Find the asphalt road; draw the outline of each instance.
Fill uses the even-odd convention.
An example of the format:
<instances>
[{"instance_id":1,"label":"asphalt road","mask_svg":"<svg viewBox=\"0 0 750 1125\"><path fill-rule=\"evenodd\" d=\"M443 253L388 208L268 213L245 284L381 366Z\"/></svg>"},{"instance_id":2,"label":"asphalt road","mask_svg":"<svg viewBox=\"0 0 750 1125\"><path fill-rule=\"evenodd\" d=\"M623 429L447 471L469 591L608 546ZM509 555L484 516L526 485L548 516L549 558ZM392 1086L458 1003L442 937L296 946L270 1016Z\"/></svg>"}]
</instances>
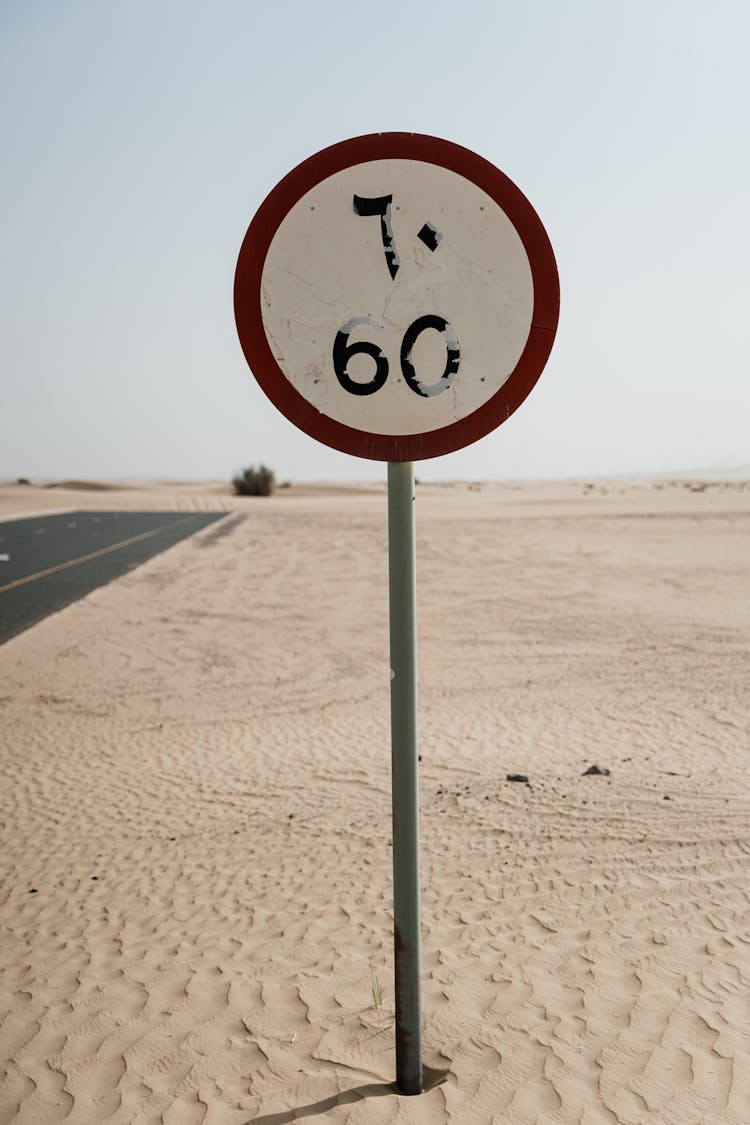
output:
<instances>
[{"instance_id":1,"label":"asphalt road","mask_svg":"<svg viewBox=\"0 0 750 1125\"><path fill-rule=\"evenodd\" d=\"M0 522L0 643L74 601L80 600L93 590L130 570L213 522L224 517L228 513L140 512L75 512Z\"/></svg>"}]
</instances>

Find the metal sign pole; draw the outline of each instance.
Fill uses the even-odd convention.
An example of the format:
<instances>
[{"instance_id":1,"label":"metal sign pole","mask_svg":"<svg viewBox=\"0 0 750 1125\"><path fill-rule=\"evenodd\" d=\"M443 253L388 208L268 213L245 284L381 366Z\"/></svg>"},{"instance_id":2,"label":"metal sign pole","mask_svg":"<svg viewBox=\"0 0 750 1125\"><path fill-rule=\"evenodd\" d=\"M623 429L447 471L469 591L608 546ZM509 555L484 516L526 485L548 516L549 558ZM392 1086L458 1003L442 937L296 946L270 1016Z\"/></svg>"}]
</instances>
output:
<instances>
[{"instance_id":1,"label":"metal sign pole","mask_svg":"<svg viewBox=\"0 0 750 1125\"><path fill-rule=\"evenodd\" d=\"M413 462L389 462L388 469L389 595L390 623L392 785L396 1046L397 1087L402 1093L412 1095L422 1092L421 1000L420 992L421 956L419 866L418 731L417 705L415 500Z\"/></svg>"}]
</instances>

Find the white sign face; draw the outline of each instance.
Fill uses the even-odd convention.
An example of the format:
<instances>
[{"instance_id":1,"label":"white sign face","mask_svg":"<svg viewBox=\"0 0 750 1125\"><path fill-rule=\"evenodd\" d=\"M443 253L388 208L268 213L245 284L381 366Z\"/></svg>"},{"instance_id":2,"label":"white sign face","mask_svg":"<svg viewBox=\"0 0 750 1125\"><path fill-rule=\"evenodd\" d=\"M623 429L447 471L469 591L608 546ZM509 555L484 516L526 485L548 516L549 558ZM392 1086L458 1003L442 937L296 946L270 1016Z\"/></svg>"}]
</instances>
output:
<instances>
[{"instance_id":1,"label":"white sign face","mask_svg":"<svg viewBox=\"0 0 750 1125\"><path fill-rule=\"evenodd\" d=\"M422 433L443 428L476 411L498 392L516 366L530 334L534 299L531 267L519 235L499 205L478 186L449 169L416 161L390 158L349 167L323 180L298 201L279 226L267 253L261 281L263 325L274 356L290 383L316 410L345 425L387 435ZM384 359L353 347L363 341L375 347Z\"/></svg>"},{"instance_id":2,"label":"white sign face","mask_svg":"<svg viewBox=\"0 0 750 1125\"><path fill-rule=\"evenodd\" d=\"M235 313L239 336L248 363L267 395L294 424L315 438L345 452L381 460L416 460L462 448L499 426L520 404L537 381L552 348L559 311L559 288L554 255L540 220L525 197L502 172L475 154L449 142L413 134L391 133L355 138L315 154L284 178L258 209L242 244L235 279Z\"/></svg>"}]
</instances>

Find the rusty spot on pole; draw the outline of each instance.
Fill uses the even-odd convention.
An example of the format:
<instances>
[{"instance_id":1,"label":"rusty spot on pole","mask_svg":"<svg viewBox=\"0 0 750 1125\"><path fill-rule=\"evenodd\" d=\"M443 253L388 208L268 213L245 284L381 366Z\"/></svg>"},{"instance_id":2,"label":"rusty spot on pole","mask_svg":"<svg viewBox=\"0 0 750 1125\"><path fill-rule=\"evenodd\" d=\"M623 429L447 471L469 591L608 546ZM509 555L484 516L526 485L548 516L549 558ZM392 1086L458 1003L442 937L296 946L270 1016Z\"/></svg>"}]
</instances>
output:
<instances>
[{"instance_id":1,"label":"rusty spot on pole","mask_svg":"<svg viewBox=\"0 0 750 1125\"><path fill-rule=\"evenodd\" d=\"M400 1092L409 1095L421 1094L423 1084L421 1038L421 1015L418 986L414 992L414 971L412 963L417 952L404 940L401 930L394 925L396 1024L396 1061L397 1085Z\"/></svg>"}]
</instances>

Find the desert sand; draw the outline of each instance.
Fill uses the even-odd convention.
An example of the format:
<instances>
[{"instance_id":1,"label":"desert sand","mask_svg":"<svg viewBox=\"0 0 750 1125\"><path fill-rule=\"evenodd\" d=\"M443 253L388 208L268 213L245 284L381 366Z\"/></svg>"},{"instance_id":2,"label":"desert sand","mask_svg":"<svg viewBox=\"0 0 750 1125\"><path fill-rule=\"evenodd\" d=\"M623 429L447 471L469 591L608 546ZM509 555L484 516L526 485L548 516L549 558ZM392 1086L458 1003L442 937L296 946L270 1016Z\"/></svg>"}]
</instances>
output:
<instances>
[{"instance_id":1,"label":"desert sand","mask_svg":"<svg viewBox=\"0 0 750 1125\"><path fill-rule=\"evenodd\" d=\"M0 842L0 1122L84 1125L278 1125L296 1120L360 1123L745 1125L750 1119L750 594L750 486L737 482L592 482L418 486L417 498L419 598L425 1094L410 1098L394 1093L386 523L385 487L293 486L268 499L237 499L221 483L0 488L0 516L78 508L227 509L228 517L0 647L0 765L3 773Z\"/></svg>"}]
</instances>

